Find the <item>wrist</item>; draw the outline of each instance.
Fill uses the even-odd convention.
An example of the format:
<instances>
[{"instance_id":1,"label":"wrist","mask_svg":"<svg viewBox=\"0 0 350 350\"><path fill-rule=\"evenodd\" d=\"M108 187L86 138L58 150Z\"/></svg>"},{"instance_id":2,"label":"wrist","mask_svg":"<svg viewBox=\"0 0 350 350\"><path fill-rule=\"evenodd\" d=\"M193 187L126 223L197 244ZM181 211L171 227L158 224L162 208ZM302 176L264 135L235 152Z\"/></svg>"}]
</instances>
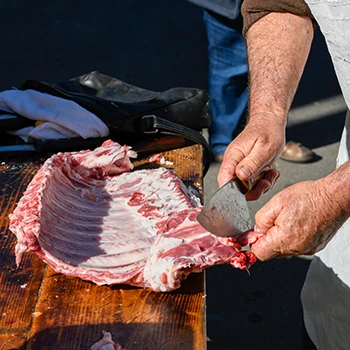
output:
<instances>
[{"instance_id":1,"label":"wrist","mask_svg":"<svg viewBox=\"0 0 350 350\"><path fill-rule=\"evenodd\" d=\"M338 210L348 217L350 216L350 162L348 162L337 169L321 180L323 182L324 190L327 194L330 204L335 207L338 207Z\"/></svg>"},{"instance_id":2,"label":"wrist","mask_svg":"<svg viewBox=\"0 0 350 350\"><path fill-rule=\"evenodd\" d=\"M286 128L287 122L287 113L280 111L282 112L260 112L256 112L250 111L249 116L249 122L262 125L265 125L270 123L274 125L274 127L280 127L284 129Z\"/></svg>"}]
</instances>

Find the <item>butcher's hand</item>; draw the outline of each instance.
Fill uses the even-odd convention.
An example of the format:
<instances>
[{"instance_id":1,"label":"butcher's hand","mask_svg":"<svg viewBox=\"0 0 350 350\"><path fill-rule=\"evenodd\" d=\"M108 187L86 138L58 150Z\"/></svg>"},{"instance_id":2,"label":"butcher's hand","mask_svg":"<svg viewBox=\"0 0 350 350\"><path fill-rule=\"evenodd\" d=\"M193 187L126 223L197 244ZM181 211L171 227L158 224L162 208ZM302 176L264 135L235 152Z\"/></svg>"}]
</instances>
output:
<instances>
[{"instance_id":1,"label":"butcher's hand","mask_svg":"<svg viewBox=\"0 0 350 350\"><path fill-rule=\"evenodd\" d=\"M338 185L329 181L329 176L323 179L315 181L302 182L289 187L275 195L267 204L256 213L255 220L255 230L264 233L251 248L252 252L256 255L259 260L264 261L277 257L291 256L296 255L311 255L324 248L329 241L340 227L350 215L349 210L349 180L344 181L345 178L339 178Z\"/></svg>"},{"instance_id":2,"label":"butcher's hand","mask_svg":"<svg viewBox=\"0 0 350 350\"><path fill-rule=\"evenodd\" d=\"M247 194L247 200L253 200L257 199L264 193L273 187L280 174L275 168L274 163L282 152L285 144L285 124L270 118L264 118L263 116L260 118L255 117L254 121L250 121L242 132L237 138L230 143L225 152L223 161L218 174L218 182L220 187L232 179L236 175L242 180L247 181L252 179L260 173L264 168L271 169L266 171L264 178L258 182L253 190Z\"/></svg>"}]
</instances>

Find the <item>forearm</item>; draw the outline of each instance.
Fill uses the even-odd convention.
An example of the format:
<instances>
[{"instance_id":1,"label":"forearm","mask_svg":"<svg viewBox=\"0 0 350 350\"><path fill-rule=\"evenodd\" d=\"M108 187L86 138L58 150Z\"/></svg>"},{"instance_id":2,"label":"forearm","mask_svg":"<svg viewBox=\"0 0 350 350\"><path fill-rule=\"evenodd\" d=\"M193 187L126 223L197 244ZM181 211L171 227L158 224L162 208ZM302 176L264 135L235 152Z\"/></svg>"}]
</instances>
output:
<instances>
[{"instance_id":1,"label":"forearm","mask_svg":"<svg viewBox=\"0 0 350 350\"><path fill-rule=\"evenodd\" d=\"M249 115L251 121L260 118L273 118L275 122L286 124L287 115L293 99L302 74L310 49L313 36L313 26L310 17L303 17L287 13L276 13L268 14L252 25L249 29L246 37L247 41L250 81Z\"/></svg>"},{"instance_id":2,"label":"forearm","mask_svg":"<svg viewBox=\"0 0 350 350\"><path fill-rule=\"evenodd\" d=\"M346 219L350 217L350 160L321 180L323 182L326 193L327 192L329 204L332 209L337 210L341 218Z\"/></svg>"}]
</instances>

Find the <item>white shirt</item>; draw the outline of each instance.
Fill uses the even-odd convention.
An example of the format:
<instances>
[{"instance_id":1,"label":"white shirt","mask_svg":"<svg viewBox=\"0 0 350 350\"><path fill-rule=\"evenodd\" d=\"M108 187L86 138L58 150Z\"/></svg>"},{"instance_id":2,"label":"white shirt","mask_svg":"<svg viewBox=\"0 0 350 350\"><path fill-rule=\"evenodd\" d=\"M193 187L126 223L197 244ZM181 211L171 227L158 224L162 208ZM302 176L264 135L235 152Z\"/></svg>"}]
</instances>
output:
<instances>
[{"instance_id":1,"label":"white shirt","mask_svg":"<svg viewBox=\"0 0 350 350\"><path fill-rule=\"evenodd\" d=\"M301 296L303 306L305 325L310 336L318 349L327 350L350 350L350 220L348 220L336 234L324 249L315 255L309 269ZM349 110L350 104L350 0L307 0L308 4L325 38L345 101ZM349 160L350 148L350 115L348 111L340 144L337 161L337 167Z\"/></svg>"}]
</instances>

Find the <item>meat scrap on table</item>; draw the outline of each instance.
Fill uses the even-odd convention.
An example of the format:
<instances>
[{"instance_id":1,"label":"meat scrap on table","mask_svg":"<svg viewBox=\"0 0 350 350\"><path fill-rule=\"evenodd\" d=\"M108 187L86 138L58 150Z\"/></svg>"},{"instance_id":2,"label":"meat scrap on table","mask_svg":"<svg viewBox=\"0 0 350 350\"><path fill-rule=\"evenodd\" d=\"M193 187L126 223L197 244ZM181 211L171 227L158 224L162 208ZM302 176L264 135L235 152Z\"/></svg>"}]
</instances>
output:
<instances>
[{"instance_id":1,"label":"meat scrap on table","mask_svg":"<svg viewBox=\"0 0 350 350\"><path fill-rule=\"evenodd\" d=\"M154 163L159 163L161 165L170 166L174 164L174 163L167 160L165 160L164 156L163 156L160 154L155 154L149 158L149 162Z\"/></svg>"},{"instance_id":2,"label":"meat scrap on table","mask_svg":"<svg viewBox=\"0 0 350 350\"><path fill-rule=\"evenodd\" d=\"M147 288L156 291L169 291L179 288L183 279L192 272L199 272L208 267L218 264L228 263L236 268L247 270L257 259L251 252L242 250L242 243L248 244L257 240L254 235L246 236L245 243L234 238L218 238L207 231L195 220L201 210L200 199L194 189L186 187L182 181L170 170L162 168L132 171L133 167L130 158L136 157L136 153L127 146L123 146L109 140L94 150L68 153L58 153L47 160L30 183L10 218L10 229L17 236L16 261L19 266L24 251L31 251L58 272L92 281L97 284L126 284Z\"/></svg>"},{"instance_id":3,"label":"meat scrap on table","mask_svg":"<svg viewBox=\"0 0 350 350\"><path fill-rule=\"evenodd\" d=\"M122 347L122 346L113 342L111 333L104 331L102 331L103 335L102 339L90 347L90 350L127 350L123 348Z\"/></svg>"}]
</instances>

